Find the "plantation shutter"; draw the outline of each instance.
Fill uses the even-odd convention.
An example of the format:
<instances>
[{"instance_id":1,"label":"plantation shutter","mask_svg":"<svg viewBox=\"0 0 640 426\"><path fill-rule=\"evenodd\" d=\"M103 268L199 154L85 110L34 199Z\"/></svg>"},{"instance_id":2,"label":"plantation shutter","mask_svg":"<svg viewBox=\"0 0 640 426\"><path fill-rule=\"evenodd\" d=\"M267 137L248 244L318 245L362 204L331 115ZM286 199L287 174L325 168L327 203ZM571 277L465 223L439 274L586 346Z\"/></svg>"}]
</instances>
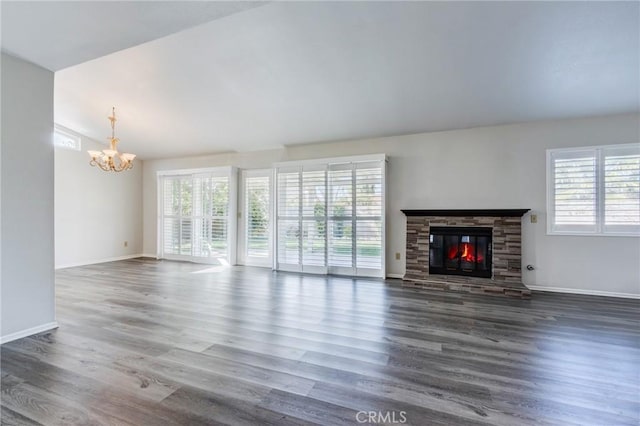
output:
<instances>
[{"instance_id":1,"label":"plantation shutter","mask_svg":"<svg viewBox=\"0 0 640 426\"><path fill-rule=\"evenodd\" d=\"M640 232L640 147L618 147L604 148L602 152L604 175L604 230L611 232Z\"/></svg>"},{"instance_id":2,"label":"plantation shutter","mask_svg":"<svg viewBox=\"0 0 640 426\"><path fill-rule=\"evenodd\" d=\"M180 215L180 229L181 237L179 254L187 256L191 255L193 246L192 242L193 228L193 211L192 207L193 201L193 181L191 177L185 177L180 179L181 184L180 185L181 208Z\"/></svg>"},{"instance_id":3,"label":"plantation shutter","mask_svg":"<svg viewBox=\"0 0 640 426\"><path fill-rule=\"evenodd\" d=\"M181 240L180 225L181 196L180 195L180 178L167 176L163 180L163 219L162 223L163 243L162 253L180 255L180 244Z\"/></svg>"},{"instance_id":4,"label":"plantation shutter","mask_svg":"<svg viewBox=\"0 0 640 426\"><path fill-rule=\"evenodd\" d=\"M299 270L301 257L301 243L300 239L301 231L301 171L299 167L278 169L277 178L277 230L276 234L277 242L277 262L282 270Z\"/></svg>"},{"instance_id":5,"label":"plantation shutter","mask_svg":"<svg viewBox=\"0 0 640 426\"><path fill-rule=\"evenodd\" d=\"M326 188L326 168L323 164L319 166L304 166L302 173L302 252L302 263L303 271L312 272L322 272L326 267Z\"/></svg>"},{"instance_id":6,"label":"plantation shutter","mask_svg":"<svg viewBox=\"0 0 640 426\"><path fill-rule=\"evenodd\" d=\"M269 176L247 176L245 180L246 218L245 229L246 227L246 250L247 256L257 258L269 258L269 224L270 180Z\"/></svg>"},{"instance_id":7,"label":"plantation shutter","mask_svg":"<svg viewBox=\"0 0 640 426\"><path fill-rule=\"evenodd\" d=\"M382 232L383 192L382 167L379 163L359 163L355 164L356 231L356 269L380 270L382 266Z\"/></svg>"},{"instance_id":8,"label":"plantation shutter","mask_svg":"<svg viewBox=\"0 0 640 426\"><path fill-rule=\"evenodd\" d=\"M336 273L352 273L354 266L354 229L355 225L354 216L354 185L353 166L350 162L342 164L333 164L329 166L328 177L329 194L328 251L328 263Z\"/></svg>"},{"instance_id":9,"label":"plantation shutter","mask_svg":"<svg viewBox=\"0 0 640 426\"><path fill-rule=\"evenodd\" d=\"M552 230L557 231L567 231L596 232L597 201L597 171L596 164L597 154L595 150L581 150L581 151L555 152L551 153L551 178L553 194Z\"/></svg>"}]
</instances>

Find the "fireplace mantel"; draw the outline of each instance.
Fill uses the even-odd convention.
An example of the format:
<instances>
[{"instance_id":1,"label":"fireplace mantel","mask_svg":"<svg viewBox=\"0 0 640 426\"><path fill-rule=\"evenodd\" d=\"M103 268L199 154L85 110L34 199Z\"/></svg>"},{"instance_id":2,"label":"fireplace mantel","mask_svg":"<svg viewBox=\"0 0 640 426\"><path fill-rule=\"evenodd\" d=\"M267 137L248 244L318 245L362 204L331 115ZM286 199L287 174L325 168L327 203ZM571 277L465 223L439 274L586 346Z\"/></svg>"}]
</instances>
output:
<instances>
[{"instance_id":1,"label":"fireplace mantel","mask_svg":"<svg viewBox=\"0 0 640 426\"><path fill-rule=\"evenodd\" d=\"M442 216L457 217L521 217L531 209L438 209L420 210L402 209L401 211L407 216L437 216L444 217Z\"/></svg>"}]
</instances>

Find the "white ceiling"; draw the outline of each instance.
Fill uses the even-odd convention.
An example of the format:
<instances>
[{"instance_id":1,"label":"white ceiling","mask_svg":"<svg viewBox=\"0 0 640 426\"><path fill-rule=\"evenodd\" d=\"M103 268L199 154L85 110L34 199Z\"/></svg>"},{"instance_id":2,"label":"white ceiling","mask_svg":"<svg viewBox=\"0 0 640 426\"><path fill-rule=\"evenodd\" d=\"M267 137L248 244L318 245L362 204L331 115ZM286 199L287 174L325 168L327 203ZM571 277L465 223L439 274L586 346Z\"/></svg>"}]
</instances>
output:
<instances>
[{"instance_id":1,"label":"white ceiling","mask_svg":"<svg viewBox=\"0 0 640 426\"><path fill-rule=\"evenodd\" d=\"M534 120L630 112L639 110L639 2L282 2L247 10L57 72L55 100L56 122L102 141L110 133L106 117L114 104L120 117L116 131L121 140L121 149L151 158L219 152L267 149L291 144L403 134Z\"/></svg>"},{"instance_id":2,"label":"white ceiling","mask_svg":"<svg viewBox=\"0 0 640 426\"><path fill-rule=\"evenodd\" d=\"M55 71L93 59L152 40L207 22L264 4L256 1L239 2L225 1L216 2L196 1L6 1L1 2L2 22L2 50L8 53L39 65L50 70Z\"/></svg>"}]
</instances>

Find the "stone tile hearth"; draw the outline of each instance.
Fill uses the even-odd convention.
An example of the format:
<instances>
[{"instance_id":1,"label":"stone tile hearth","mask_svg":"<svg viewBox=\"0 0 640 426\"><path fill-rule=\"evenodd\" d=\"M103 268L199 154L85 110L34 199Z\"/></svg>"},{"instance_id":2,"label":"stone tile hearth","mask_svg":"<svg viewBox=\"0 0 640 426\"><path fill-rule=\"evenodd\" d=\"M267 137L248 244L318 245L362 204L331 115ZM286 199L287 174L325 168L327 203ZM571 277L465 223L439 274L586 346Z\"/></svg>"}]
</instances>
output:
<instances>
[{"instance_id":1,"label":"stone tile hearth","mask_svg":"<svg viewBox=\"0 0 640 426\"><path fill-rule=\"evenodd\" d=\"M522 282L497 281L484 278L441 275L433 275L424 280L413 280L403 279L403 287L421 288L433 290L490 295L513 297L523 299L529 299L531 296L531 291Z\"/></svg>"}]
</instances>

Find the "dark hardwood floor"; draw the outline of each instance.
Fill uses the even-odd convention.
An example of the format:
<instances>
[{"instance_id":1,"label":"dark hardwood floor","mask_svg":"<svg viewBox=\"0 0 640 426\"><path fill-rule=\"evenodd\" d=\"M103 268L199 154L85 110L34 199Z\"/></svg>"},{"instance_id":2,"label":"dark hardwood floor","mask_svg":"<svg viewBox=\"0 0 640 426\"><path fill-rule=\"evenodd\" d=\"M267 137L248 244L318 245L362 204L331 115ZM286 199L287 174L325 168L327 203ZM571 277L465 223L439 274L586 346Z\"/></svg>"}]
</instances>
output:
<instances>
[{"instance_id":1,"label":"dark hardwood floor","mask_svg":"<svg viewBox=\"0 0 640 426\"><path fill-rule=\"evenodd\" d=\"M130 425L271 424L358 424L359 419L422 425L488 424L493 425L557 424L638 425L640 420L640 301L597 297L536 293L531 301L401 288L400 282L296 275L242 267L220 270L203 265L137 259L57 271L56 279L58 330L8 343L1 347L2 399L2 425L50 424L55 425L123 424ZM372 418L360 411L380 413Z\"/></svg>"}]
</instances>

